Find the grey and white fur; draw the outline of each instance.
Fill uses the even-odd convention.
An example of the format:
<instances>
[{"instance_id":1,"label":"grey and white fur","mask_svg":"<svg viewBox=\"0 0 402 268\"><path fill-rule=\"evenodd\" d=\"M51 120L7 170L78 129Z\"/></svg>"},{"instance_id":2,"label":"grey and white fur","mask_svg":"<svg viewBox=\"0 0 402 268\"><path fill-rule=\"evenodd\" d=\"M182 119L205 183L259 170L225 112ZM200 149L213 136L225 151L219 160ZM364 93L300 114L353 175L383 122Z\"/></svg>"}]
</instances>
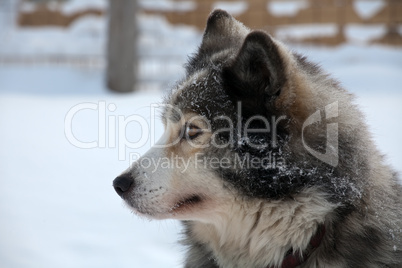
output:
<instances>
[{"instance_id":1,"label":"grey and white fur","mask_svg":"<svg viewBox=\"0 0 402 268\"><path fill-rule=\"evenodd\" d=\"M114 181L115 190L137 214L154 219L178 219L184 223L184 237L182 243L188 247L185 264L186 268L211 267L280 267L287 254L301 254L306 250L311 239L321 226L325 226L325 234L320 244L298 267L351 267L355 268L402 267L402 188L397 175L385 162L375 145L364 121L364 117L354 102L354 97L319 67L309 61L303 56L292 51L263 31L252 31L224 11L215 9L208 19L202 42L197 53L190 58L186 68L185 78L178 82L165 101L167 105L163 115L165 133L157 144ZM234 165L237 159L259 159L269 157L282 160L283 165L254 167ZM336 103L337 116L304 127L306 120L319 110L325 116L324 107ZM326 151L327 139L327 126L330 122L337 125L337 149ZM168 168L159 167L141 165L143 158L181 162ZM306 150L306 144L315 151L336 153L335 162L324 162ZM229 161L225 166L212 164L212 159L225 159ZM274 120L275 132L263 122Z\"/></svg>"}]
</instances>

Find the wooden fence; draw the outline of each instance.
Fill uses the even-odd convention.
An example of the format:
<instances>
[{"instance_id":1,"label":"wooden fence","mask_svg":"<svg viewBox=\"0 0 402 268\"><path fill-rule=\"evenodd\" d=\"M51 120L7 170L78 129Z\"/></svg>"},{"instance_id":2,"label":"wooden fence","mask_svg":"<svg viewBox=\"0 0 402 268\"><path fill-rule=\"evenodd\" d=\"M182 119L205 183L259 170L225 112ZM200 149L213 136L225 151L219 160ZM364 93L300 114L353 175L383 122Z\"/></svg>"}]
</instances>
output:
<instances>
[{"instance_id":1,"label":"wooden fence","mask_svg":"<svg viewBox=\"0 0 402 268\"><path fill-rule=\"evenodd\" d=\"M275 35L278 30L291 26L332 24L338 29L332 34L314 36L295 39L288 38L292 41L303 43L311 43L327 45L336 45L346 42L345 29L349 25L377 26L382 25L386 29L382 35L369 42L393 45L402 45L402 0L382 0L382 4L376 12L368 17L363 17L356 12L356 1L370 3L374 0L242 0L225 0L226 4L244 4L246 8L234 16L251 28L264 29ZM213 8L218 6L223 1L207 0L171 0L176 6L169 8L160 8L150 5L143 5L141 12L147 14L155 14L163 16L173 25L193 25L201 31L204 27L207 16ZM38 5L36 9L28 12L20 11L18 21L21 26L55 25L66 26L79 17L89 14L103 16L107 11L92 9L66 15L56 9L50 9L45 5ZM269 8L279 4L298 4L302 7L292 14L277 14ZM142 1L146 4L152 1Z\"/></svg>"}]
</instances>

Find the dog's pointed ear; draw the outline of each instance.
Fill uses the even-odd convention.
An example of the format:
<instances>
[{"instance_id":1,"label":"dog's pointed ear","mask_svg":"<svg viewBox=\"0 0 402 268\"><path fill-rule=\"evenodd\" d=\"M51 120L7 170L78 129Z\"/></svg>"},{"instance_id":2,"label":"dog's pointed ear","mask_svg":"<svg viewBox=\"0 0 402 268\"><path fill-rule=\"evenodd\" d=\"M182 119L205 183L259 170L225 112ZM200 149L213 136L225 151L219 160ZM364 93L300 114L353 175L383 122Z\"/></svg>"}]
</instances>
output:
<instances>
[{"instance_id":1,"label":"dog's pointed ear","mask_svg":"<svg viewBox=\"0 0 402 268\"><path fill-rule=\"evenodd\" d=\"M205 52L211 52L207 54L211 54L219 51L228 47L239 40L243 38L247 34L249 30L241 23L235 19L228 13L225 10L217 9L210 13L207 23L203 36L202 43L200 49Z\"/></svg>"},{"instance_id":2,"label":"dog's pointed ear","mask_svg":"<svg viewBox=\"0 0 402 268\"><path fill-rule=\"evenodd\" d=\"M189 75L202 68L209 62L212 55L224 50L229 49L238 48L241 44L245 37L250 31L250 30L224 10L216 9L210 15L204 32L202 41L197 53L189 59L189 61L186 65L186 73Z\"/></svg>"},{"instance_id":3,"label":"dog's pointed ear","mask_svg":"<svg viewBox=\"0 0 402 268\"><path fill-rule=\"evenodd\" d=\"M223 68L223 79L227 93L239 101L243 101L243 107L255 108L257 106L262 108L267 106L270 101L275 99L280 93L286 79L284 67L284 63L280 54L279 48L269 35L261 31L252 31L246 38L240 50L234 60Z\"/></svg>"}]
</instances>

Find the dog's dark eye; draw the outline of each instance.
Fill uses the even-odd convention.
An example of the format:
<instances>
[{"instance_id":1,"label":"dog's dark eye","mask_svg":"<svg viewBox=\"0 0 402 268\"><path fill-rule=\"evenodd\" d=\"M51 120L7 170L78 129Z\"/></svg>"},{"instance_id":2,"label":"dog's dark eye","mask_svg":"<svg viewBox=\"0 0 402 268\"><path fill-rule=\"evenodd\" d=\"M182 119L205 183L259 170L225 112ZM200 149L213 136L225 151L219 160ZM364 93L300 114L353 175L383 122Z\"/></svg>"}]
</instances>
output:
<instances>
[{"instance_id":1,"label":"dog's dark eye","mask_svg":"<svg viewBox=\"0 0 402 268\"><path fill-rule=\"evenodd\" d=\"M191 139L191 140L196 138L200 135L202 134L202 130L198 127L190 124L191 125L186 125L185 133L187 138Z\"/></svg>"}]
</instances>

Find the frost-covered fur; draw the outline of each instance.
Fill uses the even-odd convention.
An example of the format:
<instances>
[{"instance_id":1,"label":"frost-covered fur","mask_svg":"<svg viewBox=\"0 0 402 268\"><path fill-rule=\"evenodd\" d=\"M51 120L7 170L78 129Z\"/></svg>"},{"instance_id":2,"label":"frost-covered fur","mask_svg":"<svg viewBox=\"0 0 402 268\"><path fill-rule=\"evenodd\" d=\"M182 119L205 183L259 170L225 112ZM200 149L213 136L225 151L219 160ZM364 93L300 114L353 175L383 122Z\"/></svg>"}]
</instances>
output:
<instances>
[{"instance_id":1,"label":"frost-covered fur","mask_svg":"<svg viewBox=\"0 0 402 268\"><path fill-rule=\"evenodd\" d=\"M188 248L185 268L203 267L280 267L288 251L303 255L316 231L325 225L325 234L320 244L299 267L374 267L402 267L402 188L395 173L384 162L383 158L376 149L359 110L353 102L353 97L317 66L261 31L251 31L222 10L216 10L209 17L201 46L186 66L186 77L176 85L166 99L166 108L163 115L165 133L158 143L129 169L113 181L119 195L140 215L155 219L181 219L185 228L183 242ZM245 159L266 159L271 162L269 166L257 166L237 165ZM319 116L319 120L306 124L313 116ZM228 161L217 165L215 159Z\"/></svg>"}]
</instances>

